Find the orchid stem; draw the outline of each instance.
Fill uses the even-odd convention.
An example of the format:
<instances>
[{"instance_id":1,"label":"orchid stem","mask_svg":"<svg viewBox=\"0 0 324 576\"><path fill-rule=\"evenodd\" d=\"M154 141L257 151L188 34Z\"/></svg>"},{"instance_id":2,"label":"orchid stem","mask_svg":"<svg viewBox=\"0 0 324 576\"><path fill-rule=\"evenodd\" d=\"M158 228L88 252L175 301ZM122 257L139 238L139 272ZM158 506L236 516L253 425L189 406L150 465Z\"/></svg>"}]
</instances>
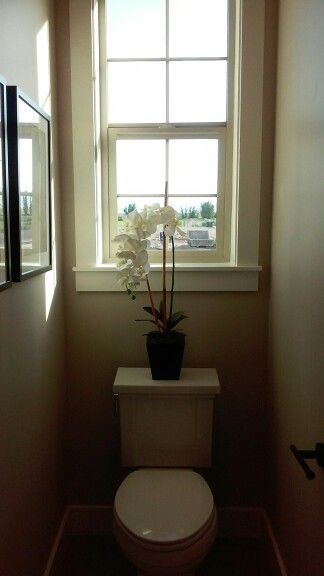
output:
<instances>
[{"instance_id":1,"label":"orchid stem","mask_svg":"<svg viewBox=\"0 0 324 576\"><path fill-rule=\"evenodd\" d=\"M173 310L173 301L174 291L175 271L175 255L174 238L175 237L171 236L172 254L172 277L171 282L170 301L170 306L169 319L171 322Z\"/></svg>"},{"instance_id":2,"label":"orchid stem","mask_svg":"<svg viewBox=\"0 0 324 576\"><path fill-rule=\"evenodd\" d=\"M166 297L166 237L164 231L163 234L163 296L162 300L163 304L163 332L166 333L167 331L167 314L166 310L167 306Z\"/></svg>"},{"instance_id":3,"label":"orchid stem","mask_svg":"<svg viewBox=\"0 0 324 576\"><path fill-rule=\"evenodd\" d=\"M146 279L147 287L148 291L151 305L152 312L154 316L155 322L159 330L160 331L161 331L155 307L153 302L153 298L152 294L148 277L146 275Z\"/></svg>"},{"instance_id":4,"label":"orchid stem","mask_svg":"<svg viewBox=\"0 0 324 576\"><path fill-rule=\"evenodd\" d=\"M163 332L166 333L167 331L167 306L166 283L166 242L165 227L163 233L163 265L162 269L163 287L162 305L163 307ZM167 207L168 193L168 182L166 179L165 185L164 206Z\"/></svg>"}]
</instances>

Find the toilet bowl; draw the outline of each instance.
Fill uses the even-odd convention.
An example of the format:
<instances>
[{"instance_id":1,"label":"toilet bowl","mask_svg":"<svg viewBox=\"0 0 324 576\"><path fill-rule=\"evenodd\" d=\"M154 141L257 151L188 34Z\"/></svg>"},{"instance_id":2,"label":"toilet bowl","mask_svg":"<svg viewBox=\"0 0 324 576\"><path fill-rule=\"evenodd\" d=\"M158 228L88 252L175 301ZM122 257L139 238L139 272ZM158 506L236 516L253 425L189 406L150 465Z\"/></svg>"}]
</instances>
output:
<instances>
[{"instance_id":1,"label":"toilet bowl","mask_svg":"<svg viewBox=\"0 0 324 576\"><path fill-rule=\"evenodd\" d=\"M116 493L114 507L114 534L124 554L137 567L138 573L143 576L191 576L208 552L217 534L217 515L212 494L205 480L191 469L210 468L212 463L214 400L221 388L215 368L183 368L180 380L157 381L152 379L150 369L120 367L117 372L113 387L120 422L121 442L121 465L136 470L127 476Z\"/></svg>"},{"instance_id":2,"label":"toilet bowl","mask_svg":"<svg viewBox=\"0 0 324 576\"><path fill-rule=\"evenodd\" d=\"M190 469L162 468L148 468L135 471L128 475L117 491L114 504L114 534L125 555L136 566L138 573L144 576L193 576L195 568L207 554L217 535L217 514L212 494L205 480L197 473Z\"/></svg>"}]
</instances>

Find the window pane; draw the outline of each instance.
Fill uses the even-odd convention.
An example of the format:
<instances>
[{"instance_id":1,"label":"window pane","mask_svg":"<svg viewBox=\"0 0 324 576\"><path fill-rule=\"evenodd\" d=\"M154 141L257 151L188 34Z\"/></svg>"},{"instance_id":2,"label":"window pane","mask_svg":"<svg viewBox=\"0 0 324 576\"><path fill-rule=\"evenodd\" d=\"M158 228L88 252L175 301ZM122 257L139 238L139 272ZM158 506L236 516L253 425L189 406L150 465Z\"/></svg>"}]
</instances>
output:
<instances>
[{"instance_id":1,"label":"window pane","mask_svg":"<svg viewBox=\"0 0 324 576\"><path fill-rule=\"evenodd\" d=\"M21 195L32 195L33 187L33 157L32 138L26 138L20 139L19 146L19 186Z\"/></svg>"},{"instance_id":2,"label":"window pane","mask_svg":"<svg viewBox=\"0 0 324 576\"><path fill-rule=\"evenodd\" d=\"M226 121L227 63L223 61L209 62L190 62L170 62L170 122L219 122Z\"/></svg>"},{"instance_id":3,"label":"window pane","mask_svg":"<svg viewBox=\"0 0 324 576\"><path fill-rule=\"evenodd\" d=\"M164 206L164 197L158 197L144 198L132 196L128 197L117 198L118 223L118 233L124 232L124 216L135 209L138 211L142 211L145 205L151 205L157 202L160 206ZM159 226L157 230L150 238L150 247L153 249L157 249L161 250L163 246L161 234L162 230L162 226Z\"/></svg>"},{"instance_id":4,"label":"window pane","mask_svg":"<svg viewBox=\"0 0 324 576\"><path fill-rule=\"evenodd\" d=\"M164 204L164 197L145 197L147 198L130 196L131 197L118 197L117 201L118 215L120 217L131 211L135 210L139 211L143 210L145 205L149 206L153 204L158 204L162 207Z\"/></svg>"},{"instance_id":5,"label":"window pane","mask_svg":"<svg viewBox=\"0 0 324 576\"><path fill-rule=\"evenodd\" d=\"M186 234L185 239L177 230L174 237L176 249L215 249L216 243L216 198L204 197L199 197L191 198L169 198L169 205L173 206L179 214L180 218L179 226ZM141 198L132 196L128 197L118 198L118 233L124 232L124 225L123 218L126 213L135 209L139 211L143 209L145 205L150 205L157 202L163 207L164 198ZM155 233L150 236L150 249L162 250L163 245L162 238L162 226L160 226Z\"/></svg>"},{"instance_id":6,"label":"window pane","mask_svg":"<svg viewBox=\"0 0 324 576\"><path fill-rule=\"evenodd\" d=\"M178 198L170 197L168 203L179 213L180 219L179 227L186 233L186 238L182 238L180 234L175 233L175 245L176 249L215 249L216 245L216 207L217 199L209 197L183 198Z\"/></svg>"},{"instance_id":7,"label":"window pane","mask_svg":"<svg viewBox=\"0 0 324 576\"><path fill-rule=\"evenodd\" d=\"M142 58L165 57L165 0L108 0L107 35L107 50L108 58Z\"/></svg>"},{"instance_id":8,"label":"window pane","mask_svg":"<svg viewBox=\"0 0 324 576\"><path fill-rule=\"evenodd\" d=\"M179 226L182 234L177 229L174 236L175 245L176 249L186 250L191 249L215 249L216 245L216 211L217 199L213 198L200 196L196 198L169 198L169 205L173 207L178 213L180 217ZM118 234L124 232L124 215L134 210L142 211L145 205L150 205L156 202L163 207L163 198L142 198L131 196L128 197L118 198ZM155 233L150 236L150 248L156 250L162 250L163 245L162 238L162 226L159 226Z\"/></svg>"},{"instance_id":9,"label":"window pane","mask_svg":"<svg viewBox=\"0 0 324 576\"><path fill-rule=\"evenodd\" d=\"M130 195L137 195L146 194L153 195L158 194L163 195L165 183L165 140L119 140L116 144L117 194ZM146 199L145 204L149 203Z\"/></svg>"},{"instance_id":10,"label":"window pane","mask_svg":"<svg viewBox=\"0 0 324 576\"><path fill-rule=\"evenodd\" d=\"M190 57L195 56L214 57L227 56L227 0L172 0L169 5L170 23L170 57Z\"/></svg>"},{"instance_id":11,"label":"window pane","mask_svg":"<svg viewBox=\"0 0 324 576\"><path fill-rule=\"evenodd\" d=\"M217 194L218 172L218 139L171 139L169 142L169 194L186 194L190 195Z\"/></svg>"},{"instance_id":12,"label":"window pane","mask_svg":"<svg viewBox=\"0 0 324 576\"><path fill-rule=\"evenodd\" d=\"M155 122L153 123L165 122L165 62L121 62L108 64L108 119L109 123L144 123Z\"/></svg>"}]
</instances>

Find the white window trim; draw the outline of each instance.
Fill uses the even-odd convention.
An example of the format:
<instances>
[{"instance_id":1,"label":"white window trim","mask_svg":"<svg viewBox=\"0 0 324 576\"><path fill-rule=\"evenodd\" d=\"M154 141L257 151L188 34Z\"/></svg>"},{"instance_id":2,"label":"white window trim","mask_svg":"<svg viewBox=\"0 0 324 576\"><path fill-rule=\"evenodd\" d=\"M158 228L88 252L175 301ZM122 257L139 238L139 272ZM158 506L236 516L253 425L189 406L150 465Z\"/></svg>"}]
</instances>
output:
<instances>
[{"instance_id":1,"label":"white window trim","mask_svg":"<svg viewBox=\"0 0 324 576\"><path fill-rule=\"evenodd\" d=\"M232 209L235 220L232 226L231 253L230 263L177 264L176 289L180 291L257 290L260 267L258 262L261 173L263 78L264 36L264 18L265 0L228 0L239 11L241 24L235 48L237 52L235 60L237 64L235 90L240 104L234 108L234 131L237 135L234 144L233 156L235 192L233 196ZM102 215L108 215L107 200L101 196L101 159L104 171L107 164L107 143L103 142L97 147L99 118L98 91L92 90L98 83L100 70L98 54L99 47L94 41L98 35L100 0L70 0L70 34L72 115L76 256L76 290L81 291L122 290L116 282L115 273L116 269L113 264L102 265ZM159 276L160 265L154 265L151 275L153 289L161 289L154 279ZM101 118L101 123L107 124L105 118Z\"/></svg>"}]
</instances>

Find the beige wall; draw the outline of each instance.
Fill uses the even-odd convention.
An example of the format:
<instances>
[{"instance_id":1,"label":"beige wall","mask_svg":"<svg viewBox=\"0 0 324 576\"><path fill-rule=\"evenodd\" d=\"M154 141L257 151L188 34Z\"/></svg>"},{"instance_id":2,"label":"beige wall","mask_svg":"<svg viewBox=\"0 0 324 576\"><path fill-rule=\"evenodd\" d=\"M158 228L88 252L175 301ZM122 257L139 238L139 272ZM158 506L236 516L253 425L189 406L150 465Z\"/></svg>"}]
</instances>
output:
<instances>
[{"instance_id":1,"label":"beige wall","mask_svg":"<svg viewBox=\"0 0 324 576\"><path fill-rule=\"evenodd\" d=\"M2 576L39 576L43 571L52 539L62 512L62 445L64 381L63 376L63 338L61 274L57 263L54 274L50 273L33 278L0 293L0 544L0 572ZM53 180L55 216L56 220L55 239L59 238L58 187L56 143L56 117L53 75L48 75L48 59L52 74L54 69L53 50L53 18L50 0L33 0L28 2L21 0L0 1L0 73L10 83L17 84L32 98L52 112L54 149L53 166ZM56 252L59 257L59 247L56 242ZM50 40L50 50L48 50L48 36Z\"/></svg>"},{"instance_id":2,"label":"beige wall","mask_svg":"<svg viewBox=\"0 0 324 576\"><path fill-rule=\"evenodd\" d=\"M316 473L316 480L308 481L289 451L289 444L294 443L300 448L313 449L315 442L324 441L324 388L323 384L324 362L324 227L323 223L324 205L323 184L324 180L324 4L321 0L281 0L280 7L279 50L275 184L273 221L272 274L270 313L270 366L272 373L271 385L269 389L271 442L273 450L269 508L287 565L289 576L321 576L323 572L324 532L324 473L313 461L310 465Z\"/></svg>"},{"instance_id":3,"label":"beige wall","mask_svg":"<svg viewBox=\"0 0 324 576\"><path fill-rule=\"evenodd\" d=\"M266 71L262 179L261 255L260 262L264 266L259 293L181 293L176 296L176 308L185 310L189 317L186 323L187 343L184 362L186 366L218 366L223 393L217 401L216 416L215 470L212 476L217 488L218 501L224 504L254 505L263 502L264 480L264 393L266 386L266 333L269 236L272 181L272 162L275 67L275 2L267 2L266 57ZM69 426L70 500L76 502L102 502L111 500L119 473L118 448L118 427L112 410L112 383L118 366L147 365L143 326L134 323L147 299L141 294L134 303L124 293L76 293L72 267L75 263L73 205L73 188L69 43L67 3L63 1L57 2L59 83L59 126L63 195L65 298L66 307L68 354Z\"/></svg>"},{"instance_id":4,"label":"beige wall","mask_svg":"<svg viewBox=\"0 0 324 576\"><path fill-rule=\"evenodd\" d=\"M323 217L324 97L324 8L322 0L282 0L280 14L279 74L276 163L270 313L270 376L268 380L266 359L269 283L269 247L271 212L277 15L276 0L266 0L265 75L263 130L260 261L263 266L259 293L181 293L176 296L176 306L187 312L185 366L218 366L223 391L216 404L215 466L210 477L222 505L256 505L265 503L266 459L270 464L268 471L269 509L291 576L321 575L320 553L323 549L323 472L317 469L317 479L309 483L288 451L290 442L307 448L324 439L323 418L323 225ZM55 283L51 275L37 277L0 293L0 397L1 525L0 573L6 576L19 574L40 575L62 507L62 447L63 403L65 386L63 376L64 343L60 268ZM56 0L58 124L64 259L64 299L67 333L67 453L69 465L69 502L110 502L120 475L118 448L118 421L113 418L112 383L118 365L147 365L143 328L134 322L146 300L141 293L133 303L122 293L76 293L72 267L75 262L68 7L67 0ZM41 68L46 53L41 47L49 23L51 71L54 67L52 44L53 20L50 0L0 2L0 74L19 86L44 107L51 103L54 133L54 176L56 237L59 241L59 216L54 82L50 82L50 102L47 98L47 72ZM268 413L269 437L266 443L265 420Z\"/></svg>"}]
</instances>

